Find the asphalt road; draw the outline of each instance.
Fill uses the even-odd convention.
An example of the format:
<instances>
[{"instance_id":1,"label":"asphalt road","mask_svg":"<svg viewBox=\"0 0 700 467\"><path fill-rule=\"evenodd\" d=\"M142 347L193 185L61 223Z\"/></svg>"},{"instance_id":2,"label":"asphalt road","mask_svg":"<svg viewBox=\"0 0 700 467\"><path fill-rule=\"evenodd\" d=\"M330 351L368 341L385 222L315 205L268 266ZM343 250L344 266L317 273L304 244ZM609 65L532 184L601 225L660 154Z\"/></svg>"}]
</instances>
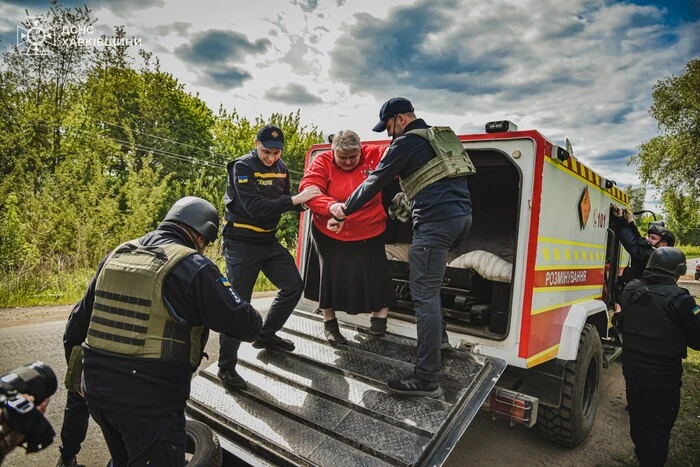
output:
<instances>
[{"instance_id":1,"label":"asphalt road","mask_svg":"<svg viewBox=\"0 0 700 467\"><path fill-rule=\"evenodd\" d=\"M603 374L601 401L593 435L581 446L572 450L552 444L540 437L535 430L519 426L511 427L506 420L493 420L489 414L480 413L457 445L445 465L452 467L472 465L485 466L518 465L568 466L573 465L620 465L616 459L630 454L632 445L627 432L627 416L624 410L624 387L619 363L615 363ZM37 324L0 328L0 375L19 366L39 360L51 366L59 377L59 389L49 405L47 415L55 430L60 432L66 392L61 383L66 371L61 339L65 322L57 321ZM91 421L88 436L78 457L79 461L88 466L103 466L108 463L109 454L96 424ZM4 464L8 466L54 466L58 458L60 439L57 434L55 442L42 452L26 455L21 449L17 449L8 456ZM218 335L213 332L207 350L214 362L218 357ZM269 306L271 299L253 300L254 305L262 310Z\"/></svg>"}]
</instances>

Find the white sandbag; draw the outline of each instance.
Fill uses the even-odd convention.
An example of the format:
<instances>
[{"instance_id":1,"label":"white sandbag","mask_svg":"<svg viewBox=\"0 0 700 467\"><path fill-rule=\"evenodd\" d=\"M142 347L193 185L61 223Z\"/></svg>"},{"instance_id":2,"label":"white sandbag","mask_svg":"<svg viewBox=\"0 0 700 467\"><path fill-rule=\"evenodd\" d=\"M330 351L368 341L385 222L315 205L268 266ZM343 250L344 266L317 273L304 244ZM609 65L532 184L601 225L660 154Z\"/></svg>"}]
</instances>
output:
<instances>
[{"instance_id":1,"label":"white sandbag","mask_svg":"<svg viewBox=\"0 0 700 467\"><path fill-rule=\"evenodd\" d=\"M512 264L496 255L492 253L482 250L476 250L463 254L449 263L449 267L472 269L485 278L493 281L511 283Z\"/></svg>"},{"instance_id":2,"label":"white sandbag","mask_svg":"<svg viewBox=\"0 0 700 467\"><path fill-rule=\"evenodd\" d=\"M411 244L400 244L385 244L385 250L387 259L391 260L408 262L408 252L410 248Z\"/></svg>"}]
</instances>

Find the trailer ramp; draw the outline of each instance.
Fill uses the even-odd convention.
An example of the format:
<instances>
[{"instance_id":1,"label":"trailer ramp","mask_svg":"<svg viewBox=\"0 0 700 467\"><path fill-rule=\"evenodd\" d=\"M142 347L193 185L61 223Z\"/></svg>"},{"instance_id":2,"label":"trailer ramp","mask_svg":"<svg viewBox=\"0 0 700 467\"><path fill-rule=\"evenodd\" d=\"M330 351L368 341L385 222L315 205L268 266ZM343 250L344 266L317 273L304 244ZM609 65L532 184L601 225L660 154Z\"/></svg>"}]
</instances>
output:
<instances>
[{"instance_id":1,"label":"trailer ramp","mask_svg":"<svg viewBox=\"0 0 700 467\"><path fill-rule=\"evenodd\" d=\"M362 328L341 324L341 330L350 345L333 347L325 340L321 317L297 309L278 335L293 340L297 348L292 353L255 349L249 344L241 344L237 370L248 383L248 390L239 392L227 391L218 380L216 363L203 370L193 380L187 415L209 424L223 439L221 445L240 449L248 463L265 465L322 466L433 466L442 464L471 421L505 368L505 362L459 350L444 352L441 380L443 395L439 398L395 396L387 392L385 382L389 379L402 376L411 371L415 361L415 340L389 334L379 338L370 335Z\"/></svg>"}]
</instances>

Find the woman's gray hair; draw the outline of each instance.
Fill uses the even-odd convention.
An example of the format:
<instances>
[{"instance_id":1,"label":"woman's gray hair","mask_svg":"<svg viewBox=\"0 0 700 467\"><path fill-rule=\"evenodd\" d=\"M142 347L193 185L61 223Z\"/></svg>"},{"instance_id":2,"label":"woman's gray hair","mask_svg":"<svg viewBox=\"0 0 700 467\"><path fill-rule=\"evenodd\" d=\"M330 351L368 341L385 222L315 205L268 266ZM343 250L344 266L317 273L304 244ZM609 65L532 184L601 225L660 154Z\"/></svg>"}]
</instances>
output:
<instances>
[{"instance_id":1,"label":"woman's gray hair","mask_svg":"<svg viewBox=\"0 0 700 467\"><path fill-rule=\"evenodd\" d=\"M354 132L350 130L340 130L334 135L332 143L332 150L334 151L339 150L343 152L348 152L352 151L361 150L361 144L359 136Z\"/></svg>"}]
</instances>

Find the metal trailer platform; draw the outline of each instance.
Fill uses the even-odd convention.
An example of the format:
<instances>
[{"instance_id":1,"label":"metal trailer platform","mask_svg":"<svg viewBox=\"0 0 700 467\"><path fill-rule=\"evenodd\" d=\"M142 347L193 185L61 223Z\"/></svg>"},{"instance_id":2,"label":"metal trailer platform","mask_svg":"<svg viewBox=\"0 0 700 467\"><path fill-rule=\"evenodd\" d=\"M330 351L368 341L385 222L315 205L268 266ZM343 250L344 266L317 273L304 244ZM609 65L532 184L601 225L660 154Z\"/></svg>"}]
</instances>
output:
<instances>
[{"instance_id":1,"label":"metal trailer platform","mask_svg":"<svg viewBox=\"0 0 700 467\"><path fill-rule=\"evenodd\" d=\"M333 347L325 340L321 316L296 310L278 335L293 340L297 348L292 353L255 349L247 342L241 345L237 370L248 383L248 390L239 392L226 391L216 376L217 364L211 365L194 378L187 414L208 424L221 436L224 448L249 464L319 466L438 466L443 463L489 394L505 367L505 362L459 350L444 352L441 380L443 395L439 398L395 396L387 393L385 381L411 372L415 361L415 340L388 334L380 338L369 335L365 329L341 324L341 330L350 345Z\"/></svg>"}]
</instances>

